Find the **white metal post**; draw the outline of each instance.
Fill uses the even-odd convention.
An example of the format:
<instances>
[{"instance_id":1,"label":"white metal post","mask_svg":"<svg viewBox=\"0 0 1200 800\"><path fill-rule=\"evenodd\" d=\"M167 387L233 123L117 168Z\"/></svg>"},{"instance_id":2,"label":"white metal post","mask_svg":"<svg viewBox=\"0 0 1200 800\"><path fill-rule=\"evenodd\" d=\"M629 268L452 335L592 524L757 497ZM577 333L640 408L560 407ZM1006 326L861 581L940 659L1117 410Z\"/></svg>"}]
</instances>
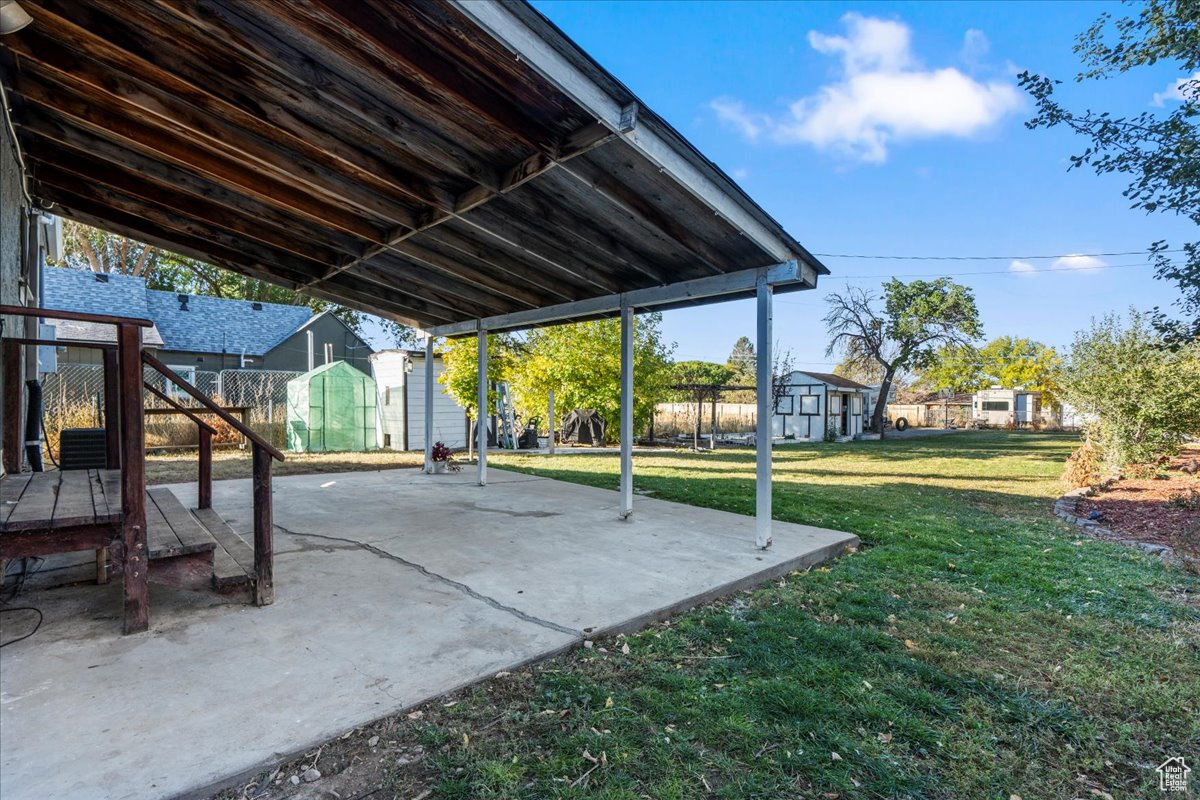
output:
<instances>
[{"instance_id":1,"label":"white metal post","mask_svg":"<svg viewBox=\"0 0 1200 800\"><path fill-rule=\"evenodd\" d=\"M772 540L772 430L773 402L772 379L772 286L761 276L757 286L757 342L756 385L757 407L756 434L756 546L763 550L771 546Z\"/></svg>"},{"instance_id":2,"label":"white metal post","mask_svg":"<svg viewBox=\"0 0 1200 800\"><path fill-rule=\"evenodd\" d=\"M427 335L425 344L424 363L425 372L424 379L424 457L426 473L432 473L433 423L434 388L434 339L433 335Z\"/></svg>"},{"instance_id":3,"label":"white metal post","mask_svg":"<svg viewBox=\"0 0 1200 800\"><path fill-rule=\"evenodd\" d=\"M486 486L487 454L487 443L488 435L487 420L489 415L488 400L489 392L487 362L488 357L487 346L488 341L487 330L480 325L477 336L478 370L477 418L476 443L478 460L477 465L479 486Z\"/></svg>"},{"instance_id":4,"label":"white metal post","mask_svg":"<svg viewBox=\"0 0 1200 800\"><path fill-rule=\"evenodd\" d=\"M620 515L621 519L627 519L633 514L633 466L632 462L634 389L633 372L634 351L633 344L633 309L626 303L622 303L620 318L621 341L620 392L620 462L621 466L620 489L621 506Z\"/></svg>"},{"instance_id":5,"label":"white metal post","mask_svg":"<svg viewBox=\"0 0 1200 800\"><path fill-rule=\"evenodd\" d=\"M554 391L550 389L548 399L548 409L549 429L548 448L550 456L555 454L555 445L556 423L554 403Z\"/></svg>"}]
</instances>

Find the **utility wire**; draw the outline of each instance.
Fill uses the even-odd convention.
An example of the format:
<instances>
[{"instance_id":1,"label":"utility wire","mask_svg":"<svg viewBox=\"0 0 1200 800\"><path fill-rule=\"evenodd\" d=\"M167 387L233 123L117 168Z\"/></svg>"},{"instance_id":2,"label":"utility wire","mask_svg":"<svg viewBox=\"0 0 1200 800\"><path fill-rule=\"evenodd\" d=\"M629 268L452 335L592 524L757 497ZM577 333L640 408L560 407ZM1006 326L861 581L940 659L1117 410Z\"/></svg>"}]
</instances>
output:
<instances>
[{"instance_id":1,"label":"utility wire","mask_svg":"<svg viewBox=\"0 0 1200 800\"><path fill-rule=\"evenodd\" d=\"M830 258L848 258L882 260L937 260L960 261L1009 260L1045 260L1075 257L1111 257L1135 255L1145 255L1147 250L1135 251L1091 253L1074 253L1054 255L1018 255L1006 256L1000 255L978 256L915 256L893 255L845 254L837 253L812 253L816 256ZM1161 253L1175 253L1184 252L1183 248L1157 251Z\"/></svg>"},{"instance_id":2,"label":"utility wire","mask_svg":"<svg viewBox=\"0 0 1200 800\"><path fill-rule=\"evenodd\" d=\"M826 280L849 280L902 277L957 277L979 275L1001 274L1024 275L1051 272L1087 272L1108 269L1142 267L1151 266L1143 262L1126 264L1071 267L1050 267L1037 269L1023 270L1002 269L998 270L983 270L963 272L909 273L895 273L871 275L834 275L824 276Z\"/></svg>"}]
</instances>

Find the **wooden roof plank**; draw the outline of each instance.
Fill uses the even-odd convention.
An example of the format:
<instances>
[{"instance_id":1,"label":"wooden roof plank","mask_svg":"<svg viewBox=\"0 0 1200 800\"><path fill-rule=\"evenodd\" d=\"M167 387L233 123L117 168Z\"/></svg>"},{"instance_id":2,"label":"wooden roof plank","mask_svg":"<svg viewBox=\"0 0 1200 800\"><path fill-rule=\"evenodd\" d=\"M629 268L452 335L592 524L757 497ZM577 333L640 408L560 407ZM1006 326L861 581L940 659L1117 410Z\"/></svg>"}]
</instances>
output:
<instances>
[{"instance_id":1,"label":"wooden roof plank","mask_svg":"<svg viewBox=\"0 0 1200 800\"><path fill-rule=\"evenodd\" d=\"M333 170L345 170L349 176L386 194L425 204L448 204L454 195L442 188L428 184L427 178L354 145L353 140L363 141L363 135L340 138L313 124L313 117L301 118L277 97L265 97L254 89L257 81L201 81L213 59L213 43L209 42L202 62L164 57L168 50L161 47L141 50L162 63L136 56L81 26L41 8L34 33L13 42L13 50L28 58L93 82L104 80L107 70L126 75L130 84L159 103L184 104L274 143L297 158L311 159ZM336 117L326 112L322 121L336 120L334 127L340 131L348 125L345 117ZM170 68L188 71L196 84L179 76ZM47 35L57 32L67 48ZM183 43L179 36L173 40L177 47ZM150 34L139 27L142 36Z\"/></svg>"},{"instance_id":2,"label":"wooden roof plank","mask_svg":"<svg viewBox=\"0 0 1200 800\"><path fill-rule=\"evenodd\" d=\"M124 119L124 127L133 126L176 136L186 141L192 150L203 150L236 160L244 171L252 163L255 169L291 186L292 190L322 196L331 202L344 204L389 223L414 227L422 209L414 200L385 197L382 193L369 191L344 174L317 163L311 158L298 160L285 150L255 134L178 102L142 91L131 81L122 77L110 77L102 89L69 72L25 59L15 82L16 93L27 99L61 108L69 103L77 117L88 121L101 110Z\"/></svg>"},{"instance_id":3,"label":"wooden roof plank","mask_svg":"<svg viewBox=\"0 0 1200 800\"><path fill-rule=\"evenodd\" d=\"M33 100L39 108L28 109L29 97L19 96L27 103L17 127L19 131L26 129L50 139L67 140L86 148L88 138L116 143L148 157L198 172L234 191L242 192L309 220L332 226L368 241L380 241L384 236L383 228L346 207L325 201L276 178L246 168L228 156L190 147L187 141L175 135L141 128L101 109L81 109L70 103L56 106L52 98L45 98L45 104Z\"/></svg>"}]
</instances>

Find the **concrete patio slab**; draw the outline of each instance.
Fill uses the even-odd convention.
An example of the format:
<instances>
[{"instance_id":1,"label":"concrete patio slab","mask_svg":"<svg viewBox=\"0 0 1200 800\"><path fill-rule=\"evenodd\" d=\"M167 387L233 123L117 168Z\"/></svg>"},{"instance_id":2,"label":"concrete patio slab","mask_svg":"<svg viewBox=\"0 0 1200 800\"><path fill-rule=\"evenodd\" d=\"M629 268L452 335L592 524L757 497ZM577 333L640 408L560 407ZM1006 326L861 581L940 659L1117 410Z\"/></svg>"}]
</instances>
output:
<instances>
[{"instance_id":1,"label":"concrete patio slab","mask_svg":"<svg viewBox=\"0 0 1200 800\"><path fill-rule=\"evenodd\" d=\"M7 800L171 797L196 791L308 748L341 732L594 637L630 629L714 597L838 555L858 540L845 533L777 522L772 550L754 550L753 518L638 497L632 521L618 521L616 492L491 469L487 488L475 485L473 472L430 477L410 469L276 478L276 604L265 608L230 605L212 596L154 586L150 633L120 637L120 584L35 590L18 601L46 615L37 634L0 650L0 795ZM214 505L238 530L248 530L251 504L248 481L221 481L214 486ZM6 641L28 630L30 616L5 613L2 637ZM194 486L172 487L185 503L194 503Z\"/></svg>"}]
</instances>

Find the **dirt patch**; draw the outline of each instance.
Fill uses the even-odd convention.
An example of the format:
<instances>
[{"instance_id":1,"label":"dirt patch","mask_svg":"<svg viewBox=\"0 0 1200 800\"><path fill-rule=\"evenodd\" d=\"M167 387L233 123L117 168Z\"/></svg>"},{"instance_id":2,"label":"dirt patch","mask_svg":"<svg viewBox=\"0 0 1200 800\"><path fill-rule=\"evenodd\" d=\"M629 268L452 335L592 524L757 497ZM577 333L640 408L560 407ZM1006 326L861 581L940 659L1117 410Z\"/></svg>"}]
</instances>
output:
<instances>
[{"instance_id":1,"label":"dirt patch","mask_svg":"<svg viewBox=\"0 0 1200 800\"><path fill-rule=\"evenodd\" d=\"M1190 470L1200 462L1200 448L1190 448L1173 459L1157 477L1120 479L1094 495L1081 497L1077 508L1079 517L1095 520L1100 525L1124 538L1146 543L1176 548L1183 533L1190 526L1200 524L1200 472L1189 474Z\"/></svg>"}]
</instances>

